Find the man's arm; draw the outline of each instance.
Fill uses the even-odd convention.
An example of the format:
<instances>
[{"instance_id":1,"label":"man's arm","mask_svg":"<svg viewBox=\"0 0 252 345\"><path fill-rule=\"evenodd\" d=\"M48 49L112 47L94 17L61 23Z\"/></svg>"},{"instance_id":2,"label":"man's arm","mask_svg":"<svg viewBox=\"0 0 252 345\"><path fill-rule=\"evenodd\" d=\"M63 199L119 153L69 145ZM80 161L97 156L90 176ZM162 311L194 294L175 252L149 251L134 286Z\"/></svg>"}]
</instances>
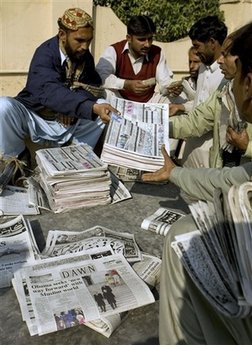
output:
<instances>
[{"instance_id":1,"label":"man's arm","mask_svg":"<svg viewBox=\"0 0 252 345\"><path fill-rule=\"evenodd\" d=\"M59 63L56 63L57 59L55 57L55 51L51 51L50 46L45 48L44 46L37 49L31 62L29 73L25 90L29 92L29 96L23 96L27 106L33 108L37 104L38 108L42 106L64 115L73 116L80 118L93 119L93 105L97 102L97 97L93 96L90 92L83 90L78 90L74 91L68 88L65 84L63 76L63 69ZM22 92L21 92L19 97L23 97Z\"/></svg>"},{"instance_id":2,"label":"man's arm","mask_svg":"<svg viewBox=\"0 0 252 345\"><path fill-rule=\"evenodd\" d=\"M161 49L160 55L160 59L157 66L156 71L156 80L159 86L160 92L160 93L164 95L168 95L168 91L167 88L168 86L171 82L173 77L173 73L169 66L167 64L165 56L163 50Z\"/></svg>"},{"instance_id":3,"label":"man's arm","mask_svg":"<svg viewBox=\"0 0 252 345\"><path fill-rule=\"evenodd\" d=\"M124 89L139 95L143 94L152 86L146 85L143 81L139 80L135 80L123 79L119 78L115 75L116 69L116 60L117 58L115 49L111 46L106 48L96 67L96 71L98 72L102 79L103 87L112 90L120 90Z\"/></svg>"},{"instance_id":4,"label":"man's arm","mask_svg":"<svg viewBox=\"0 0 252 345\"><path fill-rule=\"evenodd\" d=\"M125 80L119 78L115 76L116 68L116 60L117 58L115 49L111 46L110 46L105 49L105 50L98 62L96 66L96 70L99 74L102 80L103 87L110 89L118 90L123 89Z\"/></svg>"},{"instance_id":5,"label":"man's arm","mask_svg":"<svg viewBox=\"0 0 252 345\"><path fill-rule=\"evenodd\" d=\"M185 139L189 137L199 137L213 129L215 116L220 113L221 107L220 101L218 97L220 91L216 91L213 95L208 98L208 99L186 115L174 116L170 119L170 137L175 138Z\"/></svg>"},{"instance_id":6,"label":"man's arm","mask_svg":"<svg viewBox=\"0 0 252 345\"><path fill-rule=\"evenodd\" d=\"M238 167L217 169L213 168L208 169L206 168L196 168L198 169L176 167L166 151L164 146L162 146L162 153L164 157L164 166L155 172L143 174L141 179L145 182L160 182L171 181L183 190L187 194L191 197L198 200L213 200L213 193L215 188L220 188L227 193L232 184L237 186L245 182L250 180L250 176L252 176L252 163L247 163Z\"/></svg>"}]
</instances>

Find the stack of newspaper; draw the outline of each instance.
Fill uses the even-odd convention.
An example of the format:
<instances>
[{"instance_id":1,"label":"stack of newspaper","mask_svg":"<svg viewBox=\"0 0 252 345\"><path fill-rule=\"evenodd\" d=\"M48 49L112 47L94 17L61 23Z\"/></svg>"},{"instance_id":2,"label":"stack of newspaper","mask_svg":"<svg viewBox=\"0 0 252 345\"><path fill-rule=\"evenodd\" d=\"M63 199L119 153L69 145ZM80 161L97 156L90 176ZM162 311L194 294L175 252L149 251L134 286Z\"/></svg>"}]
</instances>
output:
<instances>
[{"instance_id":1,"label":"stack of newspaper","mask_svg":"<svg viewBox=\"0 0 252 345\"><path fill-rule=\"evenodd\" d=\"M110 190L111 180L107 165L100 160L95 154L90 146L84 144L80 145L74 145L63 147L37 150L36 155L36 159L40 172L40 183L47 196L50 207L55 213L66 211L74 208L78 208L86 206L94 206L107 204L111 202Z\"/></svg>"},{"instance_id":2,"label":"stack of newspaper","mask_svg":"<svg viewBox=\"0 0 252 345\"><path fill-rule=\"evenodd\" d=\"M155 300L149 287L154 287L159 281L161 259L140 251L132 234L122 233L98 226L82 231L73 231L53 230L49 231L45 248L41 254L38 250L29 224L21 215L9 222L2 224L0 228L1 243L0 252L1 256L0 269L1 287L9 286L12 281L19 302L23 320L25 321L31 335L40 335L61 330L78 325L85 325L108 337L120 324L130 310L155 302Z\"/></svg>"},{"instance_id":3,"label":"stack of newspaper","mask_svg":"<svg viewBox=\"0 0 252 345\"><path fill-rule=\"evenodd\" d=\"M177 236L172 244L175 251L180 258L185 268L197 286L213 306L225 315L230 317L241 318L251 314L252 310L252 233L251 229L252 219L251 198L252 186L252 182L247 182L238 187L232 186L227 196L219 190L215 191L213 203L200 201L190 206L191 213L197 225L197 229L193 232Z\"/></svg>"},{"instance_id":4,"label":"stack of newspaper","mask_svg":"<svg viewBox=\"0 0 252 345\"><path fill-rule=\"evenodd\" d=\"M161 153L161 147L163 143L169 152L169 109L167 104L139 103L115 97L111 97L111 103L117 110L121 112L121 116L113 116L109 124L101 156L102 160L110 165L112 165L146 171L155 171L163 165L163 157Z\"/></svg>"}]
</instances>

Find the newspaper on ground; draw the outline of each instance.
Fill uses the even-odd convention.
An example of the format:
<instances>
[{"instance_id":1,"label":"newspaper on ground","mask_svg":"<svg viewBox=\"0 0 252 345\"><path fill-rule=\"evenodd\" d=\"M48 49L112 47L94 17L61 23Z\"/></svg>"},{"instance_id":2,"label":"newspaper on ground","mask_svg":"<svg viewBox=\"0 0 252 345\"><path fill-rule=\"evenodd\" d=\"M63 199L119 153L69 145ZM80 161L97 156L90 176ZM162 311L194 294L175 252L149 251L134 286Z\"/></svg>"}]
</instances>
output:
<instances>
[{"instance_id":1,"label":"newspaper on ground","mask_svg":"<svg viewBox=\"0 0 252 345\"><path fill-rule=\"evenodd\" d=\"M128 168L115 165L109 165L109 170L121 180L121 181L126 182L136 182L134 181L142 182L141 175L142 177L143 171L136 169Z\"/></svg>"},{"instance_id":2,"label":"newspaper on ground","mask_svg":"<svg viewBox=\"0 0 252 345\"><path fill-rule=\"evenodd\" d=\"M169 111L168 104L154 103L145 103L135 102L115 97L112 97L111 103L122 115L114 119L109 123L102 152L101 159L107 164L134 169L146 171L155 171L163 165L163 158L160 147L164 144L169 153Z\"/></svg>"},{"instance_id":3,"label":"newspaper on ground","mask_svg":"<svg viewBox=\"0 0 252 345\"><path fill-rule=\"evenodd\" d=\"M2 192L0 196L0 216L16 216L20 214L27 215L35 215L40 213L39 208L34 204L30 204L29 193L27 188L19 187L8 185L6 185Z\"/></svg>"},{"instance_id":4,"label":"newspaper on ground","mask_svg":"<svg viewBox=\"0 0 252 345\"><path fill-rule=\"evenodd\" d=\"M142 259L143 260L132 263L132 267L139 276L146 283L147 283L150 288L154 288L160 283L161 263L161 259L157 257L147 253L142 253Z\"/></svg>"},{"instance_id":5,"label":"newspaper on ground","mask_svg":"<svg viewBox=\"0 0 252 345\"><path fill-rule=\"evenodd\" d=\"M11 282L14 273L27 263L33 264L39 255L39 250L35 241L31 227L29 221L24 219L23 215L19 215L19 216L6 222L0 224L0 288L7 287L11 286Z\"/></svg>"},{"instance_id":6,"label":"newspaper on ground","mask_svg":"<svg viewBox=\"0 0 252 345\"><path fill-rule=\"evenodd\" d=\"M251 255L252 245L252 234L251 230L252 216L251 200L252 182L246 182L239 186L231 186L227 196L219 190L215 190L213 203L200 201L189 206L196 225L195 226L196 231L177 236L172 244L173 248L196 285L212 305L226 316L236 318L242 318L252 314L252 259Z\"/></svg>"},{"instance_id":7,"label":"newspaper on ground","mask_svg":"<svg viewBox=\"0 0 252 345\"><path fill-rule=\"evenodd\" d=\"M13 285L19 303L23 321L26 322L30 335L41 335L79 325L87 326L108 338L127 316L130 310L154 302L154 298L151 291L159 282L161 260L149 254L140 251L133 234L114 231L98 225L86 230L78 231L50 230L48 234L44 251L41 253L38 248L29 222L22 215L0 226L0 243L5 246L5 250L0 249L1 261L1 287Z\"/></svg>"},{"instance_id":8,"label":"newspaper on ground","mask_svg":"<svg viewBox=\"0 0 252 345\"><path fill-rule=\"evenodd\" d=\"M94 226L94 227L81 231L50 230L47 237L46 245L42 253L46 257L50 257L64 255L71 253L76 253L97 248L105 248L108 244L112 248L114 253L123 255L130 262L140 261L142 259L140 250L135 240L134 234L114 231L99 225Z\"/></svg>"},{"instance_id":9,"label":"newspaper on ground","mask_svg":"<svg viewBox=\"0 0 252 345\"><path fill-rule=\"evenodd\" d=\"M179 220L181 218L186 215L182 212L183 211L172 209L170 209L161 207L151 215L144 219L141 225L141 228L145 230L149 230L158 234L166 236L172 224Z\"/></svg>"},{"instance_id":10,"label":"newspaper on ground","mask_svg":"<svg viewBox=\"0 0 252 345\"><path fill-rule=\"evenodd\" d=\"M123 255L119 254L104 255L101 258L97 251L97 255L81 254L72 254L45 259L30 266L23 267L14 278L16 287L22 285L22 281L25 281L32 305L38 334L41 335L82 324L121 313L154 302L154 298L149 288L138 276L131 267Z\"/></svg>"}]
</instances>

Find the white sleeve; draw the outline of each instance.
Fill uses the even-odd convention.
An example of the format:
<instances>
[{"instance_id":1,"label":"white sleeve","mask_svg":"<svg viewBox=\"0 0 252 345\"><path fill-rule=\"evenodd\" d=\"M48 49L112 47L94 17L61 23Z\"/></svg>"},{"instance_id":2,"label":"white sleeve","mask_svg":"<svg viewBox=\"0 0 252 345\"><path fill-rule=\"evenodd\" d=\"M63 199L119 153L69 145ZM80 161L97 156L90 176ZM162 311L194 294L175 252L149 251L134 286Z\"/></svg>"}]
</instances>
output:
<instances>
[{"instance_id":1,"label":"white sleeve","mask_svg":"<svg viewBox=\"0 0 252 345\"><path fill-rule=\"evenodd\" d=\"M167 87L170 83L173 77L173 73L169 66L167 65L166 58L165 58L163 50L161 48L160 58L159 62L157 66L156 73L156 80L159 86L160 92L161 93L164 95L168 94L167 93Z\"/></svg>"},{"instance_id":2,"label":"white sleeve","mask_svg":"<svg viewBox=\"0 0 252 345\"><path fill-rule=\"evenodd\" d=\"M103 87L116 90L119 89L123 89L124 85L125 79L121 79L116 77L115 75L116 67L116 60L117 58L115 49L111 46L110 46L105 49L105 50L103 54L100 58L96 66L96 70L102 79Z\"/></svg>"}]
</instances>

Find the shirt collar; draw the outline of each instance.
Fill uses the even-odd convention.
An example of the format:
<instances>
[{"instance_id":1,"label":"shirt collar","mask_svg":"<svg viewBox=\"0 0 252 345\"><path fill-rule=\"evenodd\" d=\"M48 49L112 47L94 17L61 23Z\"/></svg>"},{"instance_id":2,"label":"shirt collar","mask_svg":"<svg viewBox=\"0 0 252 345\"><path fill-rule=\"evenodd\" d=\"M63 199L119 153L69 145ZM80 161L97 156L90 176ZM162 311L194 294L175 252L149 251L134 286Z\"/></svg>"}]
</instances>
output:
<instances>
[{"instance_id":1,"label":"shirt collar","mask_svg":"<svg viewBox=\"0 0 252 345\"><path fill-rule=\"evenodd\" d=\"M66 54L65 56L64 54L59 47L60 56L61 60L61 65L62 67L67 58Z\"/></svg>"},{"instance_id":2,"label":"shirt collar","mask_svg":"<svg viewBox=\"0 0 252 345\"><path fill-rule=\"evenodd\" d=\"M214 61L210 66L206 66L207 68L208 69L212 72L210 73L214 73L218 68L219 70L219 65L217 61Z\"/></svg>"},{"instance_id":3,"label":"shirt collar","mask_svg":"<svg viewBox=\"0 0 252 345\"><path fill-rule=\"evenodd\" d=\"M127 51L131 58L131 59L136 61L138 60L142 60L147 59L145 60L149 61L149 57L148 55L142 56L140 56L140 57L136 59L131 53L131 51L130 51L128 42L126 42L122 52L122 54Z\"/></svg>"}]
</instances>

